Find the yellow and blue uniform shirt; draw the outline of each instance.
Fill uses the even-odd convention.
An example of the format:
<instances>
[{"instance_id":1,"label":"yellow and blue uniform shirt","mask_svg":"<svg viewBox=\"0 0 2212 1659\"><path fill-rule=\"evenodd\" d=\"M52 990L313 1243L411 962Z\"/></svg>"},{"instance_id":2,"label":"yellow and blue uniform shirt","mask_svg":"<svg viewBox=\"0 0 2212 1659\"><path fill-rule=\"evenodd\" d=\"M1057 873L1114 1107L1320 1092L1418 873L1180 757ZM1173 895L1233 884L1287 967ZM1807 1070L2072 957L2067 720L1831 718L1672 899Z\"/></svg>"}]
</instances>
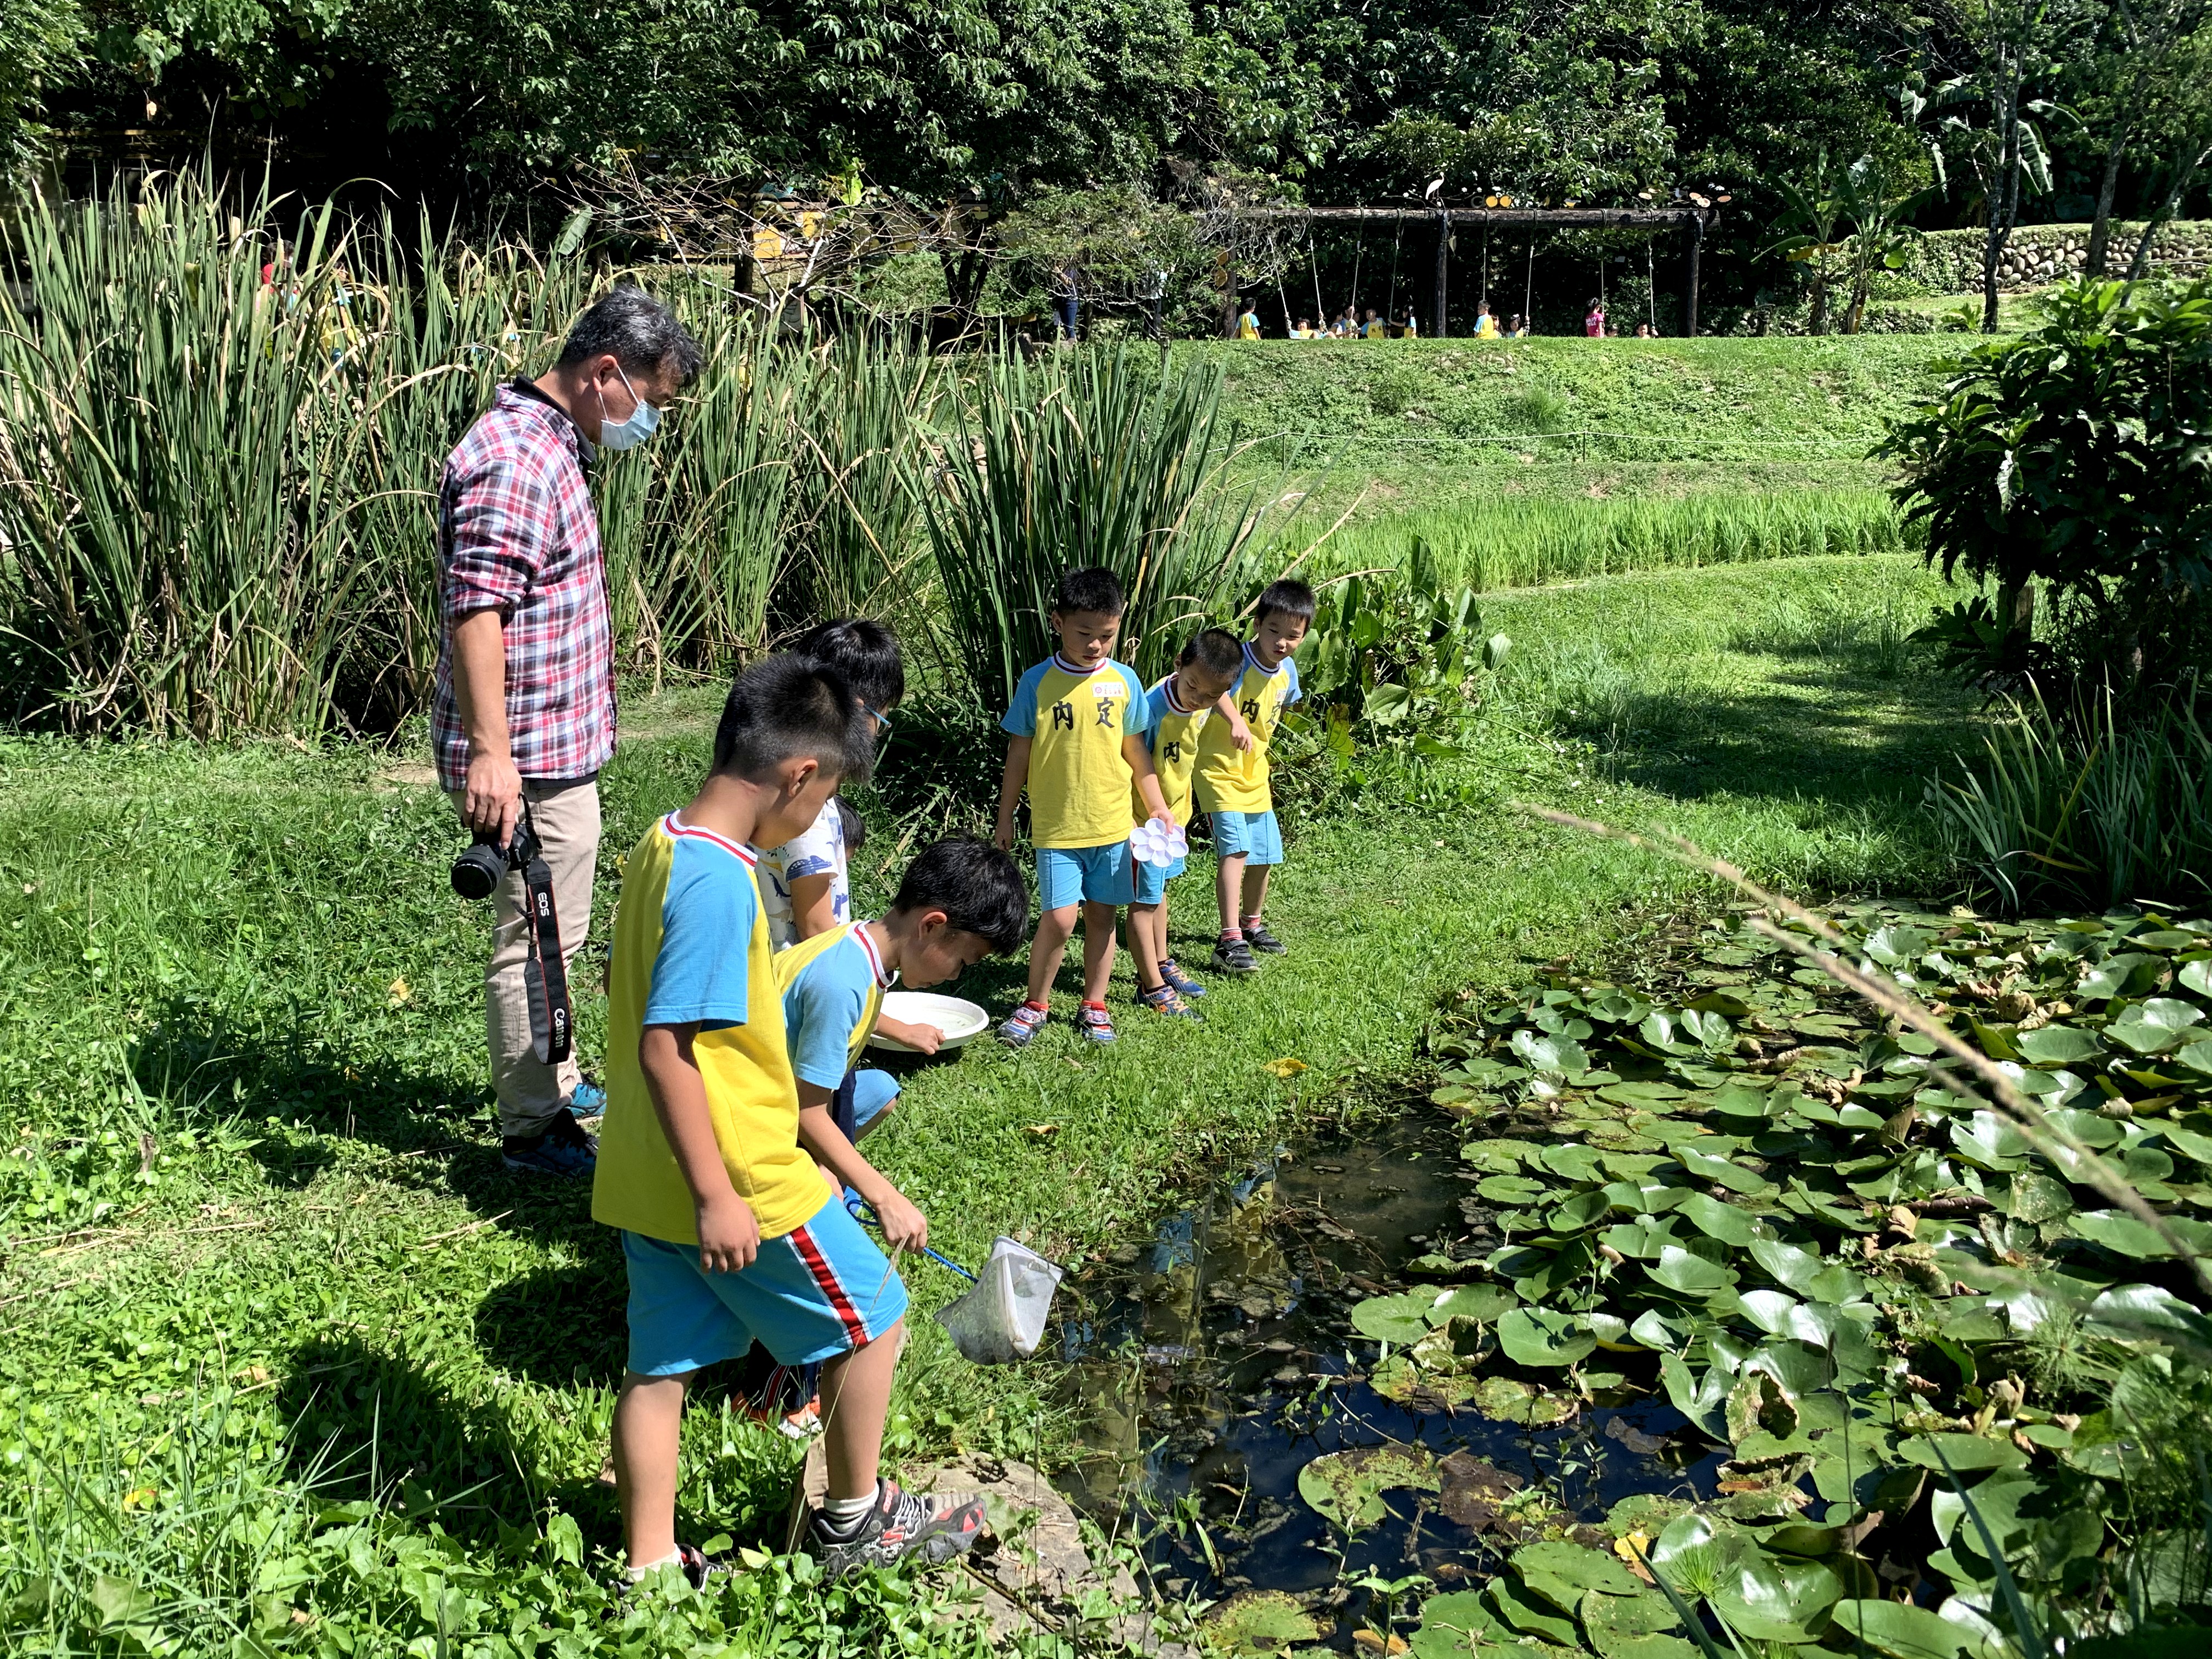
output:
<instances>
[{"instance_id":1,"label":"yellow and blue uniform shirt","mask_svg":"<svg viewBox=\"0 0 2212 1659\"><path fill-rule=\"evenodd\" d=\"M804 1225L823 1205L823 1182L811 1158L798 1145L798 1101L769 937L750 849L714 832L684 824L673 812L651 828L628 858L613 937L606 1070L607 1107L600 1133L591 1211L595 1220L654 1239L696 1245L696 1200L669 1146L642 1072L638 1046L647 1024L696 1024L692 1053L703 1081L714 1138L735 1191L752 1209L763 1239L775 1239Z\"/></svg>"},{"instance_id":2,"label":"yellow and blue uniform shirt","mask_svg":"<svg viewBox=\"0 0 2212 1659\"><path fill-rule=\"evenodd\" d=\"M1176 823L1188 826L1193 813L1194 787L1200 736L1214 708L1210 703L1187 708L1177 701L1175 677L1171 674L1155 685L1146 696L1151 723L1145 739L1153 757L1162 796ZM1139 790L1133 784L1131 793L1133 822L1141 823L1152 816Z\"/></svg>"},{"instance_id":3,"label":"yellow and blue uniform shirt","mask_svg":"<svg viewBox=\"0 0 2212 1659\"><path fill-rule=\"evenodd\" d=\"M1287 659L1272 672L1259 665L1248 641L1244 647L1245 666L1232 696L1254 740L1250 751L1239 751L1235 746L1228 721L1208 722L1200 732L1194 790L1198 806L1210 813L1226 811L1256 813L1272 811L1268 757L1269 744L1285 709L1301 700L1300 683L1295 659Z\"/></svg>"},{"instance_id":4,"label":"yellow and blue uniform shirt","mask_svg":"<svg viewBox=\"0 0 2212 1659\"><path fill-rule=\"evenodd\" d=\"M1027 780L1033 845L1041 849L1089 848L1126 842L1132 825L1127 805L1135 779L1122 747L1124 738L1149 730L1152 715L1145 690L1132 668L1110 659L1090 670L1066 663L1057 653L1024 674L1001 725L1007 732L1033 739Z\"/></svg>"},{"instance_id":5,"label":"yellow and blue uniform shirt","mask_svg":"<svg viewBox=\"0 0 2212 1659\"><path fill-rule=\"evenodd\" d=\"M813 935L777 956L775 967L794 1074L798 1080L835 1091L858 1059L879 1017L889 976L874 941L862 922Z\"/></svg>"}]
</instances>

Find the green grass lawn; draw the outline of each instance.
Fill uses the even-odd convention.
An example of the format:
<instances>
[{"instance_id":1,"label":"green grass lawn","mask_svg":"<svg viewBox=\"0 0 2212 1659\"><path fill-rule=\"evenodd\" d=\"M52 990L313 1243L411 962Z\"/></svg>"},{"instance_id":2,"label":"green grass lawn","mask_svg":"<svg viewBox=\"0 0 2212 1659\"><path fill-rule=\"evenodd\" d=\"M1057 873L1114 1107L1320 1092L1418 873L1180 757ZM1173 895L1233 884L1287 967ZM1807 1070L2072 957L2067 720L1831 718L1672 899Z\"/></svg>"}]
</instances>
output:
<instances>
[{"instance_id":1,"label":"green grass lawn","mask_svg":"<svg viewBox=\"0 0 2212 1659\"><path fill-rule=\"evenodd\" d=\"M483 915L450 896L445 871L458 842L445 803L388 754L6 741L0 753L0 1085L10 1106L0 1180L0 1610L13 1651L46 1651L104 1620L155 1652L437 1652L941 1651L960 1645L897 1583L822 1594L789 1566L748 1573L720 1601L610 1615L594 1579L615 1537L611 1491L598 1482L623 1340L621 1260L580 1190L526 1184L501 1172L479 1046ZM1022 1055L984 1046L915 1074L898 1117L867 1148L924 1207L949 1255L976 1258L1001 1230L1072 1257L1281 1133L1300 1114L1392 1106L1439 1000L1565 954L1599 959L1610 940L1713 894L1650 856L1541 826L1510 810L1516 799L1680 830L1770 879L1816 890L1934 890L1945 878L1916 803L1927 771L1970 738L1972 712L1901 640L1939 590L1909 559L1876 556L1668 572L1487 598L1484 623L1516 641L1486 702L1477 751L1443 781L1457 804L1425 813L1377 799L1297 829L1272 916L1293 951L1255 981L1218 988L1201 1029L1148 1023L1115 991L1124 1041L1101 1052L1057 1022ZM910 1351L893 1443L902 1457L968 1445L1049 1459L1064 1439L1048 1363L997 1374L965 1368L925 1321ZM695 693L629 708L626 739L605 777L608 827L596 938L610 928L619 858L655 815L687 799L703 769L714 700ZM712 1387L689 1423L682 1509L689 1536L753 1538L783 1503L790 1452L729 1415ZM1172 895L1186 960L1203 957L1211 899L1202 861ZM900 833L883 824L857 866L865 905L894 882ZM1000 963L963 988L998 1011L1015 994L1019 964ZM955 1287L927 1263L907 1273L921 1308ZM582 1050L599 1052L600 1005L585 995Z\"/></svg>"}]
</instances>

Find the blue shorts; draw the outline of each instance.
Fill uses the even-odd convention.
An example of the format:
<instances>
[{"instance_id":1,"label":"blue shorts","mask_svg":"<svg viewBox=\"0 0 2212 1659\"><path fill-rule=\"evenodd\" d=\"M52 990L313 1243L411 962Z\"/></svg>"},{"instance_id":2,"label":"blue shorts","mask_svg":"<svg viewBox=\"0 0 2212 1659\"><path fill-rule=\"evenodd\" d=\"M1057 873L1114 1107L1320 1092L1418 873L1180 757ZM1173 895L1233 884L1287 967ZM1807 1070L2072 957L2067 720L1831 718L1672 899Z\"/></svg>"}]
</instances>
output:
<instances>
[{"instance_id":1,"label":"blue shorts","mask_svg":"<svg viewBox=\"0 0 2212 1659\"><path fill-rule=\"evenodd\" d=\"M763 1240L755 1262L738 1273L709 1273L700 1268L698 1247L663 1241L626 1231L622 1234L628 1277L629 1370L647 1376L683 1375L745 1353L757 1339L781 1364L797 1365L830 1360L879 1338L902 1318L908 1304L905 1286L860 1224L824 1191L823 1207L805 1224L777 1239Z\"/></svg>"},{"instance_id":2,"label":"blue shorts","mask_svg":"<svg viewBox=\"0 0 2212 1659\"><path fill-rule=\"evenodd\" d=\"M1177 858L1167 866L1159 866L1137 861L1134 866L1135 881L1135 903L1146 907L1164 903L1168 881L1184 873L1188 859Z\"/></svg>"},{"instance_id":3,"label":"blue shorts","mask_svg":"<svg viewBox=\"0 0 2212 1659\"><path fill-rule=\"evenodd\" d=\"M1127 839L1117 842L1086 848L1036 848L1036 863L1041 909L1054 910L1085 902L1125 907L1133 901L1132 856Z\"/></svg>"},{"instance_id":4,"label":"blue shorts","mask_svg":"<svg viewBox=\"0 0 2212 1659\"><path fill-rule=\"evenodd\" d=\"M1212 814L1212 836L1218 854L1222 857L1245 856L1251 865L1274 866L1285 862L1279 829L1275 812L1272 809L1264 812L1251 813L1218 810Z\"/></svg>"},{"instance_id":5,"label":"blue shorts","mask_svg":"<svg viewBox=\"0 0 2212 1659\"><path fill-rule=\"evenodd\" d=\"M854 1122L856 1134L866 1133L872 1123L892 1105L900 1092L899 1080L889 1073L872 1068L854 1071Z\"/></svg>"}]
</instances>

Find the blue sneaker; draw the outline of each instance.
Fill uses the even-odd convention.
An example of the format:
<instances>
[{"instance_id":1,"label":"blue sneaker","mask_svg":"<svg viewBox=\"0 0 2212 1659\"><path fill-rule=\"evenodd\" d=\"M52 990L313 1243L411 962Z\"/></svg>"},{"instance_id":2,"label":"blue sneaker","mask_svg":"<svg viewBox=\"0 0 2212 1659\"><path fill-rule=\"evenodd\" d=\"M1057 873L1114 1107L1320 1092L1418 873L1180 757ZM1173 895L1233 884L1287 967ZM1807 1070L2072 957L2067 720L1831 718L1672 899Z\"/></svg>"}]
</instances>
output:
<instances>
[{"instance_id":1,"label":"blue sneaker","mask_svg":"<svg viewBox=\"0 0 2212 1659\"><path fill-rule=\"evenodd\" d=\"M1171 984L1164 984L1151 990L1139 990L1135 1000L1139 1006L1164 1015L1194 1022L1203 1022L1204 1016L1188 1006Z\"/></svg>"},{"instance_id":2,"label":"blue sneaker","mask_svg":"<svg viewBox=\"0 0 2212 1659\"><path fill-rule=\"evenodd\" d=\"M1016 1007L1009 1017L997 1029L996 1036L1004 1045L1018 1049L1028 1046L1045 1024L1048 1017L1047 1011L1025 1002Z\"/></svg>"},{"instance_id":3,"label":"blue sneaker","mask_svg":"<svg viewBox=\"0 0 2212 1659\"><path fill-rule=\"evenodd\" d=\"M1172 958L1162 959L1158 965L1163 981L1182 997L1188 999L1202 997L1207 994L1206 987L1186 974Z\"/></svg>"},{"instance_id":4,"label":"blue sneaker","mask_svg":"<svg viewBox=\"0 0 2212 1659\"><path fill-rule=\"evenodd\" d=\"M581 1121L602 1116L606 1109L607 1097L604 1089L586 1079L580 1079L568 1103L568 1110L574 1118Z\"/></svg>"},{"instance_id":5,"label":"blue sneaker","mask_svg":"<svg viewBox=\"0 0 2212 1659\"><path fill-rule=\"evenodd\" d=\"M508 1136L502 1139L502 1160L507 1170L522 1173L589 1178L596 1168L596 1141L565 1110L550 1120L544 1132L535 1136Z\"/></svg>"},{"instance_id":6,"label":"blue sneaker","mask_svg":"<svg viewBox=\"0 0 2212 1659\"><path fill-rule=\"evenodd\" d=\"M1078 1029L1090 1042L1103 1045L1114 1043L1118 1038L1109 1012L1103 1005L1085 1001L1079 1006L1076 1022Z\"/></svg>"}]
</instances>

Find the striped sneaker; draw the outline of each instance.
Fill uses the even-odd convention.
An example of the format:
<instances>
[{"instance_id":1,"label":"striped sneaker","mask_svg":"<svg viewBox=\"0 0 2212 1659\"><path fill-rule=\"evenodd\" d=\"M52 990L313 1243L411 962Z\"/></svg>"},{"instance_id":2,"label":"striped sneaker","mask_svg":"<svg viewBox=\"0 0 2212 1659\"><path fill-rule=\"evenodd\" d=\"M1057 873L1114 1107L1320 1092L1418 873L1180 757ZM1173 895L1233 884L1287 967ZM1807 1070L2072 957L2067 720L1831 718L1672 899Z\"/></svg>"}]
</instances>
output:
<instances>
[{"instance_id":1,"label":"striped sneaker","mask_svg":"<svg viewBox=\"0 0 2212 1659\"><path fill-rule=\"evenodd\" d=\"M1025 1002L1016 1007L1006 1019L997 1028L996 1036L1002 1043L1015 1048L1026 1048L1048 1020L1048 1010Z\"/></svg>"},{"instance_id":2,"label":"striped sneaker","mask_svg":"<svg viewBox=\"0 0 2212 1659\"><path fill-rule=\"evenodd\" d=\"M1103 1005L1086 1001L1079 1007L1076 1023L1079 1030L1092 1042L1103 1045L1114 1043L1118 1038L1109 1012Z\"/></svg>"},{"instance_id":3,"label":"striped sneaker","mask_svg":"<svg viewBox=\"0 0 2212 1659\"><path fill-rule=\"evenodd\" d=\"M823 1563L824 1579L833 1583L859 1566L886 1567L916 1555L929 1564L943 1564L966 1552L980 1535L985 1518L982 1499L970 1496L926 1496L906 1492L889 1480L878 1480L877 1504L850 1530L836 1530L818 1510L809 1523L808 1547Z\"/></svg>"},{"instance_id":4,"label":"striped sneaker","mask_svg":"<svg viewBox=\"0 0 2212 1659\"><path fill-rule=\"evenodd\" d=\"M1203 997L1206 994L1205 986L1184 972L1172 958L1162 959L1158 965L1162 980L1185 999Z\"/></svg>"},{"instance_id":5,"label":"striped sneaker","mask_svg":"<svg viewBox=\"0 0 2212 1659\"><path fill-rule=\"evenodd\" d=\"M1135 999L1137 1005L1158 1013L1196 1022L1202 1022L1204 1017L1187 1004L1172 984L1164 984L1151 990L1139 990Z\"/></svg>"}]
</instances>

